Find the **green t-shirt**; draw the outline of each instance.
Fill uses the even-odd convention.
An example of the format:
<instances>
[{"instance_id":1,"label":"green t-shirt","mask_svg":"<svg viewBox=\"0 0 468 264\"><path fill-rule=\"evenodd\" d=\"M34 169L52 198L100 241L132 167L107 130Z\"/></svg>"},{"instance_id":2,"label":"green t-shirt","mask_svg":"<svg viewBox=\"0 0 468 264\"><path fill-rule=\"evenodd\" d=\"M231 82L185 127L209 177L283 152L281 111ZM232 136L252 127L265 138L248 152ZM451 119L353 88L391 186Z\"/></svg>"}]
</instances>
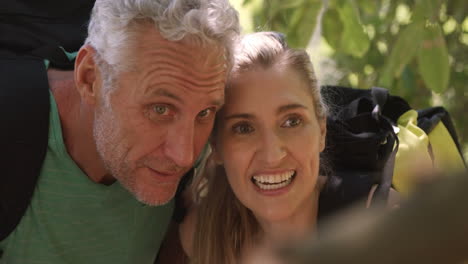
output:
<instances>
[{"instance_id":1,"label":"green t-shirt","mask_svg":"<svg viewBox=\"0 0 468 264\"><path fill-rule=\"evenodd\" d=\"M4 253L0 260L0 264L23 264L27 263L68 264L93 264L139 264L152 263L155 257L167 228L174 208L173 200L165 206L153 207L144 205L137 200L117 182L109 186L94 183L87 177L70 157L67 152L63 141L58 113L53 96L51 94L51 106L48 151L29 207L18 226L4 241L0 242L0 248Z\"/></svg>"}]
</instances>

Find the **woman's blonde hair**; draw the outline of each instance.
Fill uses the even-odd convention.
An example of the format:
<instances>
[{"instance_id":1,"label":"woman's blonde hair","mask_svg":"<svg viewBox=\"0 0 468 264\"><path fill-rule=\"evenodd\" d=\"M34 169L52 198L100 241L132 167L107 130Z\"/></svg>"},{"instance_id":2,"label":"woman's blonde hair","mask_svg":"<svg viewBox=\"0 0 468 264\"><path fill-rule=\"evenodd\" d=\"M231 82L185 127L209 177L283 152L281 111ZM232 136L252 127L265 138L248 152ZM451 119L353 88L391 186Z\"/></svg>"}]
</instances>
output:
<instances>
[{"instance_id":1,"label":"woman's blonde hair","mask_svg":"<svg viewBox=\"0 0 468 264\"><path fill-rule=\"evenodd\" d=\"M198 214L193 243L193 253L191 257L191 263L200 264L229 264L238 262L242 252L245 247L253 244L260 231L260 227L252 212L241 203L234 194L229 184L223 167L215 164L214 160L208 158L206 166L202 173L195 178L192 186L196 201L198 201ZM259 32L243 36L234 51L234 63L226 89L231 89L230 84L232 80L243 73L258 69L266 69L276 66L288 67L298 73L308 85L311 96L313 100L317 117L321 120L326 118L327 109L321 97L319 88L309 56L304 50L291 49L287 45L282 34L274 32ZM217 129L215 124L214 135Z\"/></svg>"}]
</instances>

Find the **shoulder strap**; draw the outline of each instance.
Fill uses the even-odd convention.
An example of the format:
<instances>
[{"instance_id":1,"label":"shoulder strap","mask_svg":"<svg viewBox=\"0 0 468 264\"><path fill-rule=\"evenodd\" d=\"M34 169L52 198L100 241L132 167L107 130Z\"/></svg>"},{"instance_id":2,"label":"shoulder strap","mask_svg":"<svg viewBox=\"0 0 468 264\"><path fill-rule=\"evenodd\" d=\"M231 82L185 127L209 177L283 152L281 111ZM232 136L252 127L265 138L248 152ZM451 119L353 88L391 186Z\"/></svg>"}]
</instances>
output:
<instances>
[{"instance_id":1,"label":"shoulder strap","mask_svg":"<svg viewBox=\"0 0 468 264\"><path fill-rule=\"evenodd\" d=\"M73 61L68 60L63 51L75 51L79 49L87 35L87 23L95 0L69 1L52 0L48 1L13 0L3 0L0 7L0 150L0 241L8 236L18 223L29 205L47 150L50 106L49 97L49 88L44 59L47 59L54 68L67 69L73 69Z\"/></svg>"},{"instance_id":2,"label":"shoulder strap","mask_svg":"<svg viewBox=\"0 0 468 264\"><path fill-rule=\"evenodd\" d=\"M465 161L462 149L460 145L458 137L456 131L449 113L445 108L438 106L440 107L433 107L422 109L417 111L418 113L418 125L425 133L429 135L434 128L435 128L441 121L449 133L457 149L459 154L462 158L463 162Z\"/></svg>"},{"instance_id":3,"label":"shoulder strap","mask_svg":"<svg viewBox=\"0 0 468 264\"><path fill-rule=\"evenodd\" d=\"M391 151L390 155L385 159L379 183L377 188L374 193L374 200L382 203L387 201L393 178L393 173L395 161L396 154L398 150L399 146L399 142L398 138L395 133L393 127L394 122L383 114L383 109L385 109L389 97L389 93L387 89L378 87L372 87L371 92L372 98L375 105L372 111L372 117L378 122L382 129L389 132L388 137L391 138L395 145ZM372 203L373 206L377 203Z\"/></svg>"},{"instance_id":4,"label":"shoulder strap","mask_svg":"<svg viewBox=\"0 0 468 264\"><path fill-rule=\"evenodd\" d=\"M17 225L24 214L30 202L47 149L49 120L49 86L44 63L42 59L38 59L14 56L0 56L0 144L1 148L0 155L0 241L6 238Z\"/></svg>"}]
</instances>

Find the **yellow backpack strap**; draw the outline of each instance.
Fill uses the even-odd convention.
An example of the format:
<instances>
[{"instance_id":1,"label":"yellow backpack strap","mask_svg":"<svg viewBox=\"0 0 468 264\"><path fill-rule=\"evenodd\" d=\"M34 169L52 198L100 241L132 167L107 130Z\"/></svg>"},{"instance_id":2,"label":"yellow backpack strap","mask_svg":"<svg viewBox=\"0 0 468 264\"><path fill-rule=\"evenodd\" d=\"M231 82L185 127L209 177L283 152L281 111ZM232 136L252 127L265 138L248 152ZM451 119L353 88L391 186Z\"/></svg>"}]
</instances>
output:
<instances>
[{"instance_id":1,"label":"yellow backpack strap","mask_svg":"<svg viewBox=\"0 0 468 264\"><path fill-rule=\"evenodd\" d=\"M428 150L429 146L429 138L423 130L417 126L417 121L418 113L414 110L410 110L405 113L396 121L399 129L398 136L400 143L398 151L396 155L396 160L394 169L393 186L403 195L408 195L414 186L415 182L416 170L419 168L425 168L432 169L433 167L431 155Z\"/></svg>"},{"instance_id":2,"label":"yellow backpack strap","mask_svg":"<svg viewBox=\"0 0 468 264\"><path fill-rule=\"evenodd\" d=\"M467 167L466 165L461 147L459 143L457 134L449 114L443 107L430 107L432 108L423 109L418 111L418 126L424 130L429 137L431 150L434 157L434 163L436 168L446 170L459 170Z\"/></svg>"},{"instance_id":3,"label":"yellow backpack strap","mask_svg":"<svg viewBox=\"0 0 468 264\"><path fill-rule=\"evenodd\" d=\"M454 172L465 168L465 163L458 142L455 131L452 125L446 121L446 117L450 118L446 110L440 107L435 107L430 109L421 111L409 110L397 120L399 130L398 137L400 141L400 145L396 157L393 181L393 186L403 195L408 195L414 188L421 179L415 178L435 171ZM450 173L445 173L437 175L450 175ZM448 123L449 129L444 125Z\"/></svg>"},{"instance_id":4,"label":"yellow backpack strap","mask_svg":"<svg viewBox=\"0 0 468 264\"><path fill-rule=\"evenodd\" d=\"M458 171L466 167L465 166L464 161L458 150L454 140L451 136L444 124L440 121L428 135L432 152L434 159L434 164L435 168L443 170Z\"/></svg>"}]
</instances>

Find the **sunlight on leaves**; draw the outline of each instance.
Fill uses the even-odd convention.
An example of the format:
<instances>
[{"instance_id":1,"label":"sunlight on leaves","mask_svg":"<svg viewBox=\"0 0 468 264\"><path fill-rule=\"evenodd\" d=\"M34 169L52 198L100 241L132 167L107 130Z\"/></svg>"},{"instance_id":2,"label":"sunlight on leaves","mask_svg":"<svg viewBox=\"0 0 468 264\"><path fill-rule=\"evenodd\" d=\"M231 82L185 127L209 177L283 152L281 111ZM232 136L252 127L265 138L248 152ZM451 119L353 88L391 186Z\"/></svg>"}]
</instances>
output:
<instances>
[{"instance_id":1,"label":"sunlight on leaves","mask_svg":"<svg viewBox=\"0 0 468 264\"><path fill-rule=\"evenodd\" d=\"M411 13L409 7L405 4L401 4L397 6L396 15L396 20L399 24L404 25L408 24L412 21L410 20L411 16Z\"/></svg>"},{"instance_id":2,"label":"sunlight on leaves","mask_svg":"<svg viewBox=\"0 0 468 264\"><path fill-rule=\"evenodd\" d=\"M393 77L399 77L401 73L404 68L414 57L419 49L422 38L422 33L424 30L424 25L423 21L418 23L413 23L404 28L398 38L390 54L390 56L386 62L380 81L381 85L387 86L391 85Z\"/></svg>"},{"instance_id":3,"label":"sunlight on leaves","mask_svg":"<svg viewBox=\"0 0 468 264\"><path fill-rule=\"evenodd\" d=\"M428 87L433 91L439 93L445 91L448 86L449 78L449 59L446 44L440 26L437 24L432 24L427 26L423 32L423 38L418 55L418 64L420 73L427 87Z\"/></svg>"},{"instance_id":4,"label":"sunlight on leaves","mask_svg":"<svg viewBox=\"0 0 468 264\"><path fill-rule=\"evenodd\" d=\"M352 1L344 1L338 8L338 12L342 21L344 25L344 30L341 39L341 43L340 50L346 53L356 57L362 57L366 53L369 48L370 43L369 38L365 31L360 21L359 13L356 7Z\"/></svg>"}]
</instances>

